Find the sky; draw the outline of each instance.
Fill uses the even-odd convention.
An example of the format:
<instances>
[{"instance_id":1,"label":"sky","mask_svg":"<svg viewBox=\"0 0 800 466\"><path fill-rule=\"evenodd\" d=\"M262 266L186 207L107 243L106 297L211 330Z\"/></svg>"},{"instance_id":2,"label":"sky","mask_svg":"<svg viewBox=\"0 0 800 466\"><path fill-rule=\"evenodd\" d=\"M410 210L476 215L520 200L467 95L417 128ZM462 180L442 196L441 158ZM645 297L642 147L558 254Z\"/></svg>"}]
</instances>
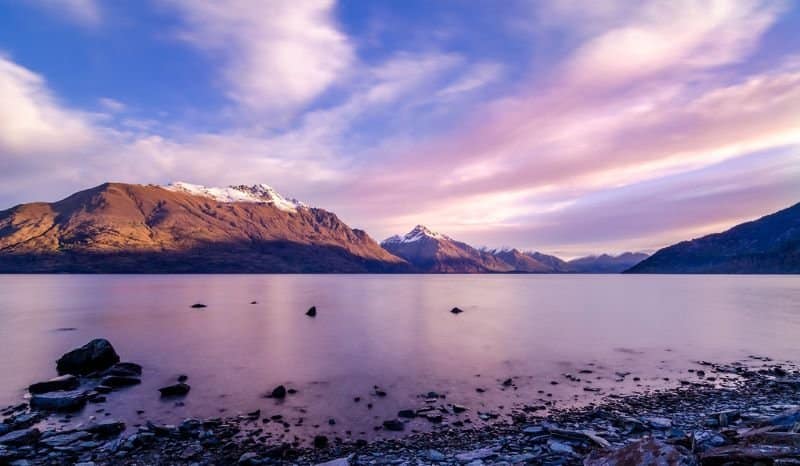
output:
<instances>
[{"instance_id":1,"label":"sky","mask_svg":"<svg viewBox=\"0 0 800 466\"><path fill-rule=\"evenodd\" d=\"M775 0L597 0L434 0L228 0L0 0L0 209L30 201L52 201L107 181L162 184L179 181L215 186L267 183L283 194L332 211L353 227L363 228L378 240L421 224L477 246L521 248L572 257L600 252L652 251L668 244L721 230L799 202L800 193L800 2Z\"/></svg>"}]
</instances>

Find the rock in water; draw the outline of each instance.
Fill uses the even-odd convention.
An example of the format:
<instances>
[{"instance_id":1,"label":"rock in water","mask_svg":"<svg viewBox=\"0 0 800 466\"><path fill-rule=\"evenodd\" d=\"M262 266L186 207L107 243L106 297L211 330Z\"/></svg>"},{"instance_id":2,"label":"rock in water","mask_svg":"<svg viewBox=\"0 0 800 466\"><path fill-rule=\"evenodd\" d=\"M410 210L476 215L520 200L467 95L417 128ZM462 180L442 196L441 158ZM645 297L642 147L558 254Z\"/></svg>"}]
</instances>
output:
<instances>
[{"instance_id":1,"label":"rock in water","mask_svg":"<svg viewBox=\"0 0 800 466\"><path fill-rule=\"evenodd\" d=\"M43 394L36 394L31 397L30 404L32 408L53 411L75 411L84 407L87 400L86 394L82 391L68 391L66 392L54 392Z\"/></svg>"},{"instance_id":2,"label":"rock in water","mask_svg":"<svg viewBox=\"0 0 800 466\"><path fill-rule=\"evenodd\" d=\"M162 397L181 396L185 396L190 390L190 385L183 382L179 382L179 383L163 387L158 389Z\"/></svg>"},{"instance_id":3,"label":"rock in water","mask_svg":"<svg viewBox=\"0 0 800 466\"><path fill-rule=\"evenodd\" d=\"M49 380L47 381L35 383L29 386L29 392L32 394L38 394L61 390L73 390L79 387L80 383L79 379L75 375L67 374Z\"/></svg>"},{"instance_id":4,"label":"rock in water","mask_svg":"<svg viewBox=\"0 0 800 466\"><path fill-rule=\"evenodd\" d=\"M107 369L120 361L119 356L109 341L105 339L96 339L91 341L82 347L71 351L63 355L57 362L57 370L60 375L66 374L83 375L98 371L102 371Z\"/></svg>"},{"instance_id":5,"label":"rock in water","mask_svg":"<svg viewBox=\"0 0 800 466\"><path fill-rule=\"evenodd\" d=\"M191 305L191 308L196 309L206 308L208 306L206 305L201 303L198 303Z\"/></svg>"},{"instance_id":6,"label":"rock in water","mask_svg":"<svg viewBox=\"0 0 800 466\"><path fill-rule=\"evenodd\" d=\"M118 388L126 387L140 384L141 382L139 378L126 376L119 376L112 375L104 377L99 384L107 387Z\"/></svg>"},{"instance_id":7,"label":"rock in water","mask_svg":"<svg viewBox=\"0 0 800 466\"><path fill-rule=\"evenodd\" d=\"M124 376L131 377L139 377L142 373L142 369L141 365L135 363L129 362L121 362L116 364L106 371L104 375Z\"/></svg>"},{"instance_id":8,"label":"rock in water","mask_svg":"<svg viewBox=\"0 0 800 466\"><path fill-rule=\"evenodd\" d=\"M279 386L272 390L272 391L269 396L269 397L278 399L282 399L286 397L287 392L286 388L282 385L279 385Z\"/></svg>"},{"instance_id":9,"label":"rock in water","mask_svg":"<svg viewBox=\"0 0 800 466\"><path fill-rule=\"evenodd\" d=\"M450 312L454 314L459 314L465 311L457 307L453 307Z\"/></svg>"},{"instance_id":10,"label":"rock in water","mask_svg":"<svg viewBox=\"0 0 800 466\"><path fill-rule=\"evenodd\" d=\"M315 306L310 307L306 313L307 316L311 317L315 317L317 313L317 310Z\"/></svg>"},{"instance_id":11,"label":"rock in water","mask_svg":"<svg viewBox=\"0 0 800 466\"><path fill-rule=\"evenodd\" d=\"M391 419L393 420L388 420L383 422L383 425L384 429L391 431L400 431L404 430L404 424L400 421L396 419Z\"/></svg>"},{"instance_id":12,"label":"rock in water","mask_svg":"<svg viewBox=\"0 0 800 466\"><path fill-rule=\"evenodd\" d=\"M315 448L323 448L327 447L328 443L328 439L326 436L322 435L316 435L313 440L313 444Z\"/></svg>"},{"instance_id":13,"label":"rock in water","mask_svg":"<svg viewBox=\"0 0 800 466\"><path fill-rule=\"evenodd\" d=\"M683 447L670 445L657 440L649 439L636 442L609 453L603 453L595 452L584 461L584 466L618 466L641 465L666 466L696 466L698 463L695 457Z\"/></svg>"},{"instance_id":14,"label":"rock in water","mask_svg":"<svg viewBox=\"0 0 800 466\"><path fill-rule=\"evenodd\" d=\"M116 435L121 433L125 430L126 426L124 422L109 419L105 419L88 425L85 430L89 432L103 437Z\"/></svg>"}]
</instances>

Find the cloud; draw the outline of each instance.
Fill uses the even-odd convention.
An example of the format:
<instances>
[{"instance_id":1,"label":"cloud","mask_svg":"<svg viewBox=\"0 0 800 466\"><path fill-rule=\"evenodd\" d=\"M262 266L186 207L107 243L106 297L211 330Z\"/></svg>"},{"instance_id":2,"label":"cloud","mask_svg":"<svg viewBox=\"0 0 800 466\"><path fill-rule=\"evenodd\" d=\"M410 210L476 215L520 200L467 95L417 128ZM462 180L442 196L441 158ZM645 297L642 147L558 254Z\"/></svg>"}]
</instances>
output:
<instances>
[{"instance_id":1,"label":"cloud","mask_svg":"<svg viewBox=\"0 0 800 466\"><path fill-rule=\"evenodd\" d=\"M113 113L118 113L126 109L127 106L123 103L115 99L105 97L98 99L98 102L103 109Z\"/></svg>"},{"instance_id":2,"label":"cloud","mask_svg":"<svg viewBox=\"0 0 800 466\"><path fill-rule=\"evenodd\" d=\"M339 29L334 17L334 0L278 0L267 2L256 0L237 0L229 2L219 2L211 0L165 0L179 10L183 17L184 25L179 37L203 50L217 54L222 59L221 72L226 82L228 96L250 111L274 114L295 111L307 104L335 83L354 61L354 49L348 38Z\"/></svg>"},{"instance_id":3,"label":"cloud","mask_svg":"<svg viewBox=\"0 0 800 466\"><path fill-rule=\"evenodd\" d=\"M88 114L67 108L54 97L41 76L16 64L0 54L0 102L4 103L0 107L0 153L15 157L35 157L40 154L69 151L86 146L94 140L93 128Z\"/></svg>"},{"instance_id":4,"label":"cloud","mask_svg":"<svg viewBox=\"0 0 800 466\"><path fill-rule=\"evenodd\" d=\"M578 48L565 66L563 78L567 85L600 86L620 85L661 73L660 78L689 70L701 70L711 67L737 62L751 53L763 33L776 19L782 8L783 2L756 0L714 0L702 2L683 0L645 2L637 5L629 5L630 9L624 16L630 19L590 38ZM611 11L602 7L601 16ZM585 16L585 10L576 14Z\"/></svg>"},{"instance_id":5,"label":"cloud","mask_svg":"<svg viewBox=\"0 0 800 466\"><path fill-rule=\"evenodd\" d=\"M767 30L776 22L784 3L768 1L650 2L543 2L549 23L543 26L568 42L570 52L547 66L539 65L499 95L495 84L521 72L503 63L435 47L414 51L399 49L368 62L355 58L355 45L337 29L331 2L270 2L270 14L263 14L264 3L239 1L234 6L184 0L168 0L182 13L182 39L220 58L226 90L244 112L258 117L293 114L289 123L239 127L236 116L227 129L198 131L151 119L103 118L68 107L53 96L42 76L4 59L0 66L0 124L0 151L15 155L0 184L0 198L28 201L27 192L54 197L107 180L162 183L177 179L209 184L266 182L290 195L334 211L379 239L422 222L461 239L491 246L508 245L575 254L647 248L714 229L797 200L800 175L796 169L800 143L800 60L781 50L765 60L750 60ZM100 99L100 106L111 113L124 110L117 101Z\"/></svg>"},{"instance_id":6,"label":"cloud","mask_svg":"<svg viewBox=\"0 0 800 466\"><path fill-rule=\"evenodd\" d=\"M32 3L38 6L49 10L54 13L64 16L69 19L82 25L91 27L96 26L101 23L102 19L101 9L95 0L32 0Z\"/></svg>"}]
</instances>

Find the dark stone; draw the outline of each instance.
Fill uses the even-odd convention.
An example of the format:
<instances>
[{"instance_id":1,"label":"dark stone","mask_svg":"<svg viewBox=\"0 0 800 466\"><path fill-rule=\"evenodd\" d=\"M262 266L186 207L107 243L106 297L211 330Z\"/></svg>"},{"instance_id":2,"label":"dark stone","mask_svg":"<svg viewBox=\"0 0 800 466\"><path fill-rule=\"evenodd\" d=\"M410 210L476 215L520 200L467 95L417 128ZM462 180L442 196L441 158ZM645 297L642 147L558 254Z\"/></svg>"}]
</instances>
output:
<instances>
[{"instance_id":1,"label":"dark stone","mask_svg":"<svg viewBox=\"0 0 800 466\"><path fill-rule=\"evenodd\" d=\"M117 376L111 375L103 378L100 383L102 385L114 388L119 388L131 386L140 384L141 380L139 378L128 376Z\"/></svg>"},{"instance_id":2,"label":"dark stone","mask_svg":"<svg viewBox=\"0 0 800 466\"><path fill-rule=\"evenodd\" d=\"M125 430L126 426L124 422L114 420L110 419L106 419L90 425L84 430L100 436L112 436L120 434Z\"/></svg>"},{"instance_id":3,"label":"dark stone","mask_svg":"<svg viewBox=\"0 0 800 466\"><path fill-rule=\"evenodd\" d=\"M452 405L453 412L457 414L465 412L467 409L466 407L459 405L456 404Z\"/></svg>"},{"instance_id":4,"label":"dark stone","mask_svg":"<svg viewBox=\"0 0 800 466\"><path fill-rule=\"evenodd\" d=\"M405 410L400 410L398 413L398 417L407 418L412 418L416 417L416 413L414 410L408 409L403 409Z\"/></svg>"},{"instance_id":5,"label":"dark stone","mask_svg":"<svg viewBox=\"0 0 800 466\"><path fill-rule=\"evenodd\" d=\"M106 371L103 375L110 375L128 377L140 377L142 373L142 367L136 363L128 362L122 362L116 364Z\"/></svg>"},{"instance_id":6,"label":"dark stone","mask_svg":"<svg viewBox=\"0 0 800 466\"><path fill-rule=\"evenodd\" d=\"M322 435L316 435L313 440L313 444L315 448L323 448L327 447L328 443L328 439L326 436Z\"/></svg>"},{"instance_id":7,"label":"dark stone","mask_svg":"<svg viewBox=\"0 0 800 466\"><path fill-rule=\"evenodd\" d=\"M97 392L102 394L106 394L110 393L113 389L114 388L104 385L98 385L93 389Z\"/></svg>"},{"instance_id":8,"label":"dark stone","mask_svg":"<svg viewBox=\"0 0 800 466\"><path fill-rule=\"evenodd\" d=\"M196 303L196 304L191 305L191 308L198 309L204 308L208 307L204 304L200 303Z\"/></svg>"},{"instance_id":9,"label":"dark stone","mask_svg":"<svg viewBox=\"0 0 800 466\"><path fill-rule=\"evenodd\" d=\"M188 377L189 376L181 374L183 375L179 375L177 379L178 381L179 382L186 382L188 379Z\"/></svg>"},{"instance_id":10,"label":"dark stone","mask_svg":"<svg viewBox=\"0 0 800 466\"><path fill-rule=\"evenodd\" d=\"M162 397L185 396L189 392L191 387L187 384L180 381L179 383L163 387L158 389Z\"/></svg>"},{"instance_id":11,"label":"dark stone","mask_svg":"<svg viewBox=\"0 0 800 466\"><path fill-rule=\"evenodd\" d=\"M60 375L64 374L85 375L97 371L102 371L119 362L120 358L109 341L104 339L96 339L91 341L82 347L71 351L63 355L57 362L57 370Z\"/></svg>"},{"instance_id":12,"label":"dark stone","mask_svg":"<svg viewBox=\"0 0 800 466\"><path fill-rule=\"evenodd\" d=\"M0 427L5 426L9 427L9 430L17 430L29 427L38 422L42 419L42 414L35 412L29 412L14 416L4 421L7 424L0 424ZM0 434L8 433L0 430Z\"/></svg>"},{"instance_id":13,"label":"dark stone","mask_svg":"<svg viewBox=\"0 0 800 466\"><path fill-rule=\"evenodd\" d=\"M457 307L453 307L450 312L454 314L459 314L465 311Z\"/></svg>"},{"instance_id":14,"label":"dark stone","mask_svg":"<svg viewBox=\"0 0 800 466\"><path fill-rule=\"evenodd\" d=\"M55 411L75 411L84 407L87 399L85 392L81 391L68 391L64 392L54 392L43 394L36 394L31 397L30 403L32 408L37 409Z\"/></svg>"},{"instance_id":15,"label":"dark stone","mask_svg":"<svg viewBox=\"0 0 800 466\"><path fill-rule=\"evenodd\" d=\"M584 466L614 466L647 465L693 466L698 464L694 456L683 447L670 445L657 440L648 439L635 442L613 452L595 452L584 461Z\"/></svg>"},{"instance_id":16,"label":"dark stone","mask_svg":"<svg viewBox=\"0 0 800 466\"><path fill-rule=\"evenodd\" d=\"M282 399L286 397L287 392L286 388L282 385L280 385L275 388L272 391L269 396L269 397L278 399Z\"/></svg>"},{"instance_id":17,"label":"dark stone","mask_svg":"<svg viewBox=\"0 0 800 466\"><path fill-rule=\"evenodd\" d=\"M315 306L310 307L306 313L307 316L311 317L315 317L317 313L317 310Z\"/></svg>"},{"instance_id":18,"label":"dark stone","mask_svg":"<svg viewBox=\"0 0 800 466\"><path fill-rule=\"evenodd\" d=\"M383 422L384 429L391 431L403 431L405 426L404 427L404 423L396 419L388 420Z\"/></svg>"},{"instance_id":19,"label":"dark stone","mask_svg":"<svg viewBox=\"0 0 800 466\"><path fill-rule=\"evenodd\" d=\"M388 393L383 390L379 389L375 389L375 395L377 395L379 397L386 397Z\"/></svg>"},{"instance_id":20,"label":"dark stone","mask_svg":"<svg viewBox=\"0 0 800 466\"><path fill-rule=\"evenodd\" d=\"M508 378L502 382L502 385L505 387L509 387L514 384L512 378Z\"/></svg>"},{"instance_id":21,"label":"dark stone","mask_svg":"<svg viewBox=\"0 0 800 466\"><path fill-rule=\"evenodd\" d=\"M34 427L26 429L14 431L0 437L0 445L20 446L32 444L40 437L40 431Z\"/></svg>"},{"instance_id":22,"label":"dark stone","mask_svg":"<svg viewBox=\"0 0 800 466\"><path fill-rule=\"evenodd\" d=\"M79 379L75 376L70 374L66 374L46 381L35 383L29 386L29 392L32 394L38 394L61 390L73 390L79 387L80 383Z\"/></svg>"}]
</instances>

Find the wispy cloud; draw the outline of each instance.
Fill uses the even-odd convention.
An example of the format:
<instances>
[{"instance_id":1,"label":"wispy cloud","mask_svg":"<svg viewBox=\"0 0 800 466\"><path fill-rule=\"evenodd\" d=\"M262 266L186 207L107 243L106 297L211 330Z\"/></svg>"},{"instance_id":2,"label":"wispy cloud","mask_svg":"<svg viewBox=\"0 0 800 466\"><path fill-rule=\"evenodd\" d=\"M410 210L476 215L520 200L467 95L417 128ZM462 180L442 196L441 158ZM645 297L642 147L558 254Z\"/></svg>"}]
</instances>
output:
<instances>
[{"instance_id":1,"label":"wispy cloud","mask_svg":"<svg viewBox=\"0 0 800 466\"><path fill-rule=\"evenodd\" d=\"M211 0L163 0L177 8L183 17L184 27L179 33L180 37L203 50L216 54L222 62L220 71L226 83L228 96L251 111L275 114L296 110L307 104L339 79L354 59L353 47L346 35L340 31L333 14L334 0L309 0L303 1L281 0L266 2L255 0L237 0L230 2L219 2Z\"/></svg>"},{"instance_id":2,"label":"wispy cloud","mask_svg":"<svg viewBox=\"0 0 800 466\"><path fill-rule=\"evenodd\" d=\"M0 152L7 157L17 157L22 158L35 157L40 154L74 150L91 142L94 136L89 115L80 111L67 108L53 95L42 77L0 55L0 103Z\"/></svg>"},{"instance_id":3,"label":"wispy cloud","mask_svg":"<svg viewBox=\"0 0 800 466\"><path fill-rule=\"evenodd\" d=\"M96 0L32 0L32 3L38 6L84 26L94 27L101 23L102 19L101 10Z\"/></svg>"},{"instance_id":4,"label":"wispy cloud","mask_svg":"<svg viewBox=\"0 0 800 466\"><path fill-rule=\"evenodd\" d=\"M1 178L0 197L21 200L21 193L54 196L109 179L134 182L164 182L179 178L206 184L267 182L288 193L341 214L347 220L381 238L421 222L479 245L510 245L576 254L649 248L778 208L800 197L800 107L800 50L784 50L757 61L765 35L779 20L787 3L767 0L709 1L536 2L527 41L552 33L564 42L564 52L547 64L537 63L527 72L506 62L450 49L444 40L413 51L399 47L378 55L358 56L362 49L339 25L333 1L271 2L239 1L222 5L210 1L164 0L179 14L180 38L215 58L223 91L238 110L220 128L200 130L134 114L134 101L93 100L107 115L92 114L60 103L42 76L3 57L0 63L0 153L13 162Z\"/></svg>"}]
</instances>

